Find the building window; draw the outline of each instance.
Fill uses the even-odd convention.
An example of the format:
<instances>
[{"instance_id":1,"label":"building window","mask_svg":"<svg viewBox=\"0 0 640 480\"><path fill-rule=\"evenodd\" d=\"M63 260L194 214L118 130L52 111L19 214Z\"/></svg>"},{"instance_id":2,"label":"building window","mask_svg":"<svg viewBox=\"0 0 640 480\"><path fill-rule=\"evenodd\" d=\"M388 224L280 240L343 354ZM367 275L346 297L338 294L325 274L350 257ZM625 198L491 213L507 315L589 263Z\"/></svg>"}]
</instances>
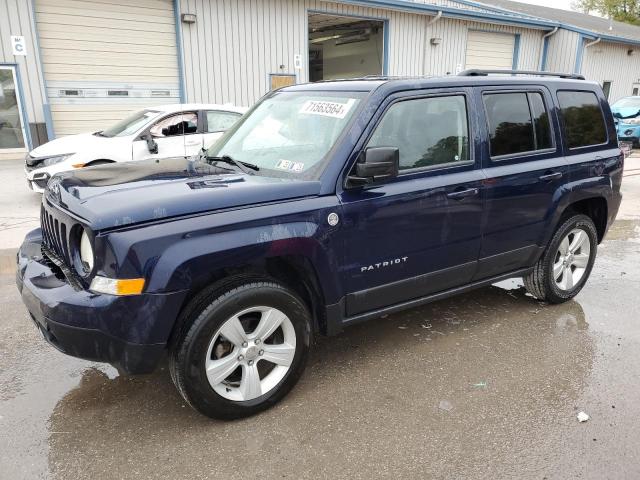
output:
<instances>
[{"instance_id":1,"label":"building window","mask_svg":"<svg viewBox=\"0 0 640 480\"><path fill-rule=\"evenodd\" d=\"M604 94L605 98L608 100L610 95L610 91L612 83L611 81L604 81L602 87Z\"/></svg>"},{"instance_id":2,"label":"building window","mask_svg":"<svg viewBox=\"0 0 640 480\"><path fill-rule=\"evenodd\" d=\"M507 93L484 94L484 100L489 128L490 149L492 157L497 157L547 149L553 146L548 113L541 94L537 92L515 92Z\"/></svg>"},{"instance_id":3,"label":"building window","mask_svg":"<svg viewBox=\"0 0 640 480\"><path fill-rule=\"evenodd\" d=\"M567 143L570 149L602 144L607 141L607 134L602 111L597 97L594 92L586 91L559 91L557 95L564 124Z\"/></svg>"}]
</instances>

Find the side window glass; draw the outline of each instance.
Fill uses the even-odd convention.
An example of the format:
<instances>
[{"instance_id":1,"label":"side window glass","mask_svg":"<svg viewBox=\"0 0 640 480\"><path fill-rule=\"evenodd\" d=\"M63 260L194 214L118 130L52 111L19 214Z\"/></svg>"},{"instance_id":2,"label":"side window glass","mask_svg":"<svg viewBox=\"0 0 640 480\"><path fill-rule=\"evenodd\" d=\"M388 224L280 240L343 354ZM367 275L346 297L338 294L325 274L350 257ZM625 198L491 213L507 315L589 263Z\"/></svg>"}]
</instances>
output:
<instances>
[{"instance_id":1,"label":"side window glass","mask_svg":"<svg viewBox=\"0 0 640 480\"><path fill-rule=\"evenodd\" d=\"M232 126L240 117L241 115L234 113L229 112L213 111L206 111L207 125L207 132L210 133L222 131L226 130Z\"/></svg>"},{"instance_id":2,"label":"side window glass","mask_svg":"<svg viewBox=\"0 0 640 480\"><path fill-rule=\"evenodd\" d=\"M192 112L170 116L159 121L149 130L153 137L167 137L195 133L197 132L197 115Z\"/></svg>"},{"instance_id":3,"label":"side window glass","mask_svg":"<svg viewBox=\"0 0 640 480\"><path fill-rule=\"evenodd\" d=\"M559 91L557 95L565 128L567 144L571 148L576 148L601 144L607 142L607 135L602 112L597 96L593 92L579 91Z\"/></svg>"},{"instance_id":4,"label":"side window glass","mask_svg":"<svg viewBox=\"0 0 640 480\"><path fill-rule=\"evenodd\" d=\"M469 139L466 102L463 95L448 96L406 100L393 104L387 111L368 142L367 147L387 146L399 148L400 170L429 167L469 160Z\"/></svg>"},{"instance_id":5,"label":"side window glass","mask_svg":"<svg viewBox=\"0 0 640 480\"><path fill-rule=\"evenodd\" d=\"M488 94L484 96L484 100L489 123L490 147L492 157L531 151L535 150L532 121L529 109L526 93L502 93L498 94Z\"/></svg>"},{"instance_id":6,"label":"side window glass","mask_svg":"<svg viewBox=\"0 0 640 480\"><path fill-rule=\"evenodd\" d=\"M542 94L536 92L532 92L528 94L535 131L536 149L547 149L553 147L551 132L549 115L543 99Z\"/></svg>"},{"instance_id":7,"label":"side window glass","mask_svg":"<svg viewBox=\"0 0 640 480\"><path fill-rule=\"evenodd\" d=\"M487 94L483 96L486 110L489 128L490 151L492 157L522 153L551 148L553 145L548 114L541 94L537 92L516 92L512 93L503 93Z\"/></svg>"}]
</instances>

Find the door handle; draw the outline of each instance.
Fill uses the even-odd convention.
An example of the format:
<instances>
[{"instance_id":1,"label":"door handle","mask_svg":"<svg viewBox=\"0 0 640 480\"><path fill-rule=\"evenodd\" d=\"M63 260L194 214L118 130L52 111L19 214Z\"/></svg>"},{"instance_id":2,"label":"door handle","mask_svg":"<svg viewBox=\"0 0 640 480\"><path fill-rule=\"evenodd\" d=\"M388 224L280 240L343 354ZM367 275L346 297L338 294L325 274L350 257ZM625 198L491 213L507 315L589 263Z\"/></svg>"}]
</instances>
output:
<instances>
[{"instance_id":1,"label":"door handle","mask_svg":"<svg viewBox=\"0 0 640 480\"><path fill-rule=\"evenodd\" d=\"M538 178L542 181L550 181L554 180L559 179L563 176L563 172L555 172L551 173L546 173Z\"/></svg>"},{"instance_id":2,"label":"door handle","mask_svg":"<svg viewBox=\"0 0 640 480\"><path fill-rule=\"evenodd\" d=\"M468 188L470 189L458 190L447 194L447 197L455 200L459 200L468 197L478 195L480 189L476 188Z\"/></svg>"},{"instance_id":3,"label":"door handle","mask_svg":"<svg viewBox=\"0 0 640 480\"><path fill-rule=\"evenodd\" d=\"M190 146L198 145L202 142L196 141L188 141L190 142L185 142L185 145Z\"/></svg>"}]
</instances>

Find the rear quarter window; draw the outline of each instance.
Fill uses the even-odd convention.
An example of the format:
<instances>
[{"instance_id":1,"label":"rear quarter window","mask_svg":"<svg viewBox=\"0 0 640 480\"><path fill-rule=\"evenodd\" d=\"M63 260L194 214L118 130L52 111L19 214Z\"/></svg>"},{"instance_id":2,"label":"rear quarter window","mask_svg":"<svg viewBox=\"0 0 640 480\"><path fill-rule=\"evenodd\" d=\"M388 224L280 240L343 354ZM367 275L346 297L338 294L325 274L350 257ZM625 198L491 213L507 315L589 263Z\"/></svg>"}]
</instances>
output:
<instances>
[{"instance_id":1,"label":"rear quarter window","mask_svg":"<svg viewBox=\"0 0 640 480\"><path fill-rule=\"evenodd\" d=\"M572 149L603 144L607 142L607 133L603 113L601 109L600 103L595 93L588 91L558 91L557 96L565 129L566 139L569 148Z\"/></svg>"}]
</instances>

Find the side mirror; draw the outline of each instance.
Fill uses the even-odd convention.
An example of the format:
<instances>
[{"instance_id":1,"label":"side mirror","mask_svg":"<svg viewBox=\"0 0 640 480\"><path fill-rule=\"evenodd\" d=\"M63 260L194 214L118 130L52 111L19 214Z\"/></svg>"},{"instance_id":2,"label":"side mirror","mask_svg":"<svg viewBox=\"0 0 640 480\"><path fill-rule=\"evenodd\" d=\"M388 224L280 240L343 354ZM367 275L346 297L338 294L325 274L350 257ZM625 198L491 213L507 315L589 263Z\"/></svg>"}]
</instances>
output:
<instances>
[{"instance_id":1,"label":"side mirror","mask_svg":"<svg viewBox=\"0 0 640 480\"><path fill-rule=\"evenodd\" d=\"M370 147L364 151L352 171L353 175L348 176L348 186L358 186L386 180L397 176L399 172L399 149L395 147Z\"/></svg>"},{"instance_id":2,"label":"side mirror","mask_svg":"<svg viewBox=\"0 0 640 480\"><path fill-rule=\"evenodd\" d=\"M158 152L158 145L151 134L152 133L147 133L146 137L145 138L147 145L148 151L152 154L157 154Z\"/></svg>"}]
</instances>

